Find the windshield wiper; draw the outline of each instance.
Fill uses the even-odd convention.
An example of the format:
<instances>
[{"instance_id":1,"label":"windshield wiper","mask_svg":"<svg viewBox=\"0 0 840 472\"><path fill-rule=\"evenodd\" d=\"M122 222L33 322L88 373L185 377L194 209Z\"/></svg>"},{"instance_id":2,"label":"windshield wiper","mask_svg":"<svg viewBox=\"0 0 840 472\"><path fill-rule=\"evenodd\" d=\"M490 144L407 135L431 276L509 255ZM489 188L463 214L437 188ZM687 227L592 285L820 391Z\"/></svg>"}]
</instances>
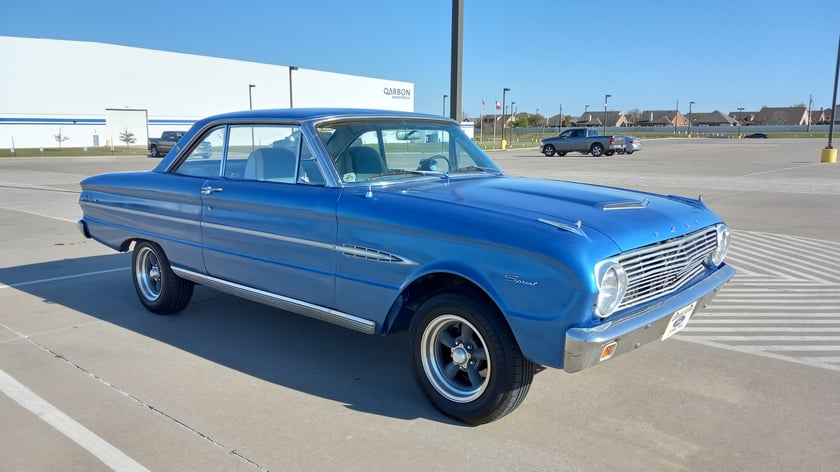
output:
<instances>
[{"instance_id":1,"label":"windshield wiper","mask_svg":"<svg viewBox=\"0 0 840 472\"><path fill-rule=\"evenodd\" d=\"M505 175L502 171L497 169L486 167L472 166L468 166L455 169L449 172L450 174L455 173L479 172L483 172L492 174L498 176Z\"/></svg>"},{"instance_id":2,"label":"windshield wiper","mask_svg":"<svg viewBox=\"0 0 840 472\"><path fill-rule=\"evenodd\" d=\"M400 169L395 169L385 173L370 177L368 180L373 180L398 175L415 175L432 176L436 176L444 179L448 179L447 174L443 172L433 171L412 170Z\"/></svg>"}]
</instances>

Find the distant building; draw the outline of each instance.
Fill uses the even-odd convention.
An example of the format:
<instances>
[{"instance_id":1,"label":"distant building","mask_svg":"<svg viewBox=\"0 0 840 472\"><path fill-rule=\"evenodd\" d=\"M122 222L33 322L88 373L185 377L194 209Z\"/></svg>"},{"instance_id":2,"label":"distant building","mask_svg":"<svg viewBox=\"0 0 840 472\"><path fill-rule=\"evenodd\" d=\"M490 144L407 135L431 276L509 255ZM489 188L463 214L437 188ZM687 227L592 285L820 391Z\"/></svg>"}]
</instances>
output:
<instances>
[{"instance_id":1,"label":"distant building","mask_svg":"<svg viewBox=\"0 0 840 472\"><path fill-rule=\"evenodd\" d=\"M605 123L607 127L620 127L627 126L627 120L623 113L619 111L608 111L606 113L602 111L601 112L593 111L584 113L579 118L575 120L574 125L578 127L603 127Z\"/></svg>"},{"instance_id":2,"label":"distant building","mask_svg":"<svg viewBox=\"0 0 840 472\"><path fill-rule=\"evenodd\" d=\"M0 147L52 147L57 145L54 137L58 132L70 138L64 145L69 147L104 146L117 140L123 130L131 131L136 137L136 145L145 146L148 136L159 136L163 130L185 130L200 118L219 113L256 108L325 107L372 108L405 111L414 111L414 83L358 76L287 66L227 59L92 42L0 36L0 98Z\"/></svg>"},{"instance_id":3,"label":"distant building","mask_svg":"<svg viewBox=\"0 0 840 472\"><path fill-rule=\"evenodd\" d=\"M716 110L710 113L696 112L692 112L689 117L692 126L728 126L737 125L737 120L731 117L726 115L719 111Z\"/></svg>"},{"instance_id":4,"label":"distant building","mask_svg":"<svg viewBox=\"0 0 840 472\"><path fill-rule=\"evenodd\" d=\"M755 115L754 124L761 125L796 125L803 126L809 124L809 118L806 106L799 107L762 107L760 111Z\"/></svg>"},{"instance_id":5,"label":"distant building","mask_svg":"<svg viewBox=\"0 0 840 472\"><path fill-rule=\"evenodd\" d=\"M641 112L635 126L663 127L667 126L674 127L679 127L686 126L687 123L683 115L677 110L646 110Z\"/></svg>"}]
</instances>

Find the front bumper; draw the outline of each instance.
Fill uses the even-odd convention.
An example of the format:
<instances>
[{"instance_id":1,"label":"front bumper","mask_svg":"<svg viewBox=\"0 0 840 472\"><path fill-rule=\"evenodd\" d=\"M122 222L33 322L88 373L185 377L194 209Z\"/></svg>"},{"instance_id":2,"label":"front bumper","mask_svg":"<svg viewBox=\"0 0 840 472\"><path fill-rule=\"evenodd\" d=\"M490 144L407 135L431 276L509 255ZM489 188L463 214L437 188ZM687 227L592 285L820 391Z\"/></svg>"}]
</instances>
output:
<instances>
[{"instance_id":1,"label":"front bumper","mask_svg":"<svg viewBox=\"0 0 840 472\"><path fill-rule=\"evenodd\" d=\"M566 333L564 361L564 370L571 373L588 368L603 362L601 358L604 349L613 342L617 342L609 359L630 351L649 343L660 340L668 327L674 313L696 302L694 313L706 307L725 283L731 279L735 272L730 266L725 265L705 279L672 296L640 313L628 316L621 319L591 328L571 328Z\"/></svg>"}]
</instances>

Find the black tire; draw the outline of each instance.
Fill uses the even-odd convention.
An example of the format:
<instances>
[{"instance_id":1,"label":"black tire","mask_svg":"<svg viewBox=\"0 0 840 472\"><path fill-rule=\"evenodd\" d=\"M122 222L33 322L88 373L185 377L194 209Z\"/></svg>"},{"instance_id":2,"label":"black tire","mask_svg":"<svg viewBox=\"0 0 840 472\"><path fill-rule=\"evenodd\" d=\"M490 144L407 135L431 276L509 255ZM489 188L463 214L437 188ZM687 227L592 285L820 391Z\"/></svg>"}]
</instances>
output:
<instances>
[{"instance_id":1,"label":"black tire","mask_svg":"<svg viewBox=\"0 0 840 472\"><path fill-rule=\"evenodd\" d=\"M561 157L566 155L568 153L564 151L562 152L557 152L558 156L562 156Z\"/></svg>"},{"instance_id":2,"label":"black tire","mask_svg":"<svg viewBox=\"0 0 840 472\"><path fill-rule=\"evenodd\" d=\"M543 152L545 156L549 157L553 156L556 152L556 150L554 146L550 144L549 145L545 145L543 149Z\"/></svg>"},{"instance_id":3,"label":"black tire","mask_svg":"<svg viewBox=\"0 0 840 472\"><path fill-rule=\"evenodd\" d=\"M136 244L133 251L132 264L132 273L135 289L141 302L149 311L159 314L171 314L179 312L189 304L194 290L194 284L177 276L171 269L168 259L160 246L152 242L144 241Z\"/></svg>"},{"instance_id":4,"label":"black tire","mask_svg":"<svg viewBox=\"0 0 840 472\"><path fill-rule=\"evenodd\" d=\"M599 157L603 154L604 150L604 148L602 144L596 142L591 145L590 149L590 153L591 153L593 157Z\"/></svg>"},{"instance_id":5,"label":"black tire","mask_svg":"<svg viewBox=\"0 0 840 472\"><path fill-rule=\"evenodd\" d=\"M412 367L417 381L424 393L434 406L446 415L467 423L475 425L491 422L504 416L518 407L527 395L535 372L535 365L523 356L513 335L497 308L482 297L453 292L442 292L428 299L419 307L410 327L410 344Z\"/></svg>"},{"instance_id":6,"label":"black tire","mask_svg":"<svg viewBox=\"0 0 840 472\"><path fill-rule=\"evenodd\" d=\"M633 154L636 151L630 150L629 151L625 151L626 154L629 155Z\"/></svg>"},{"instance_id":7,"label":"black tire","mask_svg":"<svg viewBox=\"0 0 840 472\"><path fill-rule=\"evenodd\" d=\"M158 149L156 145L152 145L150 148L150 157L158 157Z\"/></svg>"},{"instance_id":8,"label":"black tire","mask_svg":"<svg viewBox=\"0 0 840 472\"><path fill-rule=\"evenodd\" d=\"M607 156L611 156L615 154L615 151L606 151L605 154Z\"/></svg>"}]
</instances>

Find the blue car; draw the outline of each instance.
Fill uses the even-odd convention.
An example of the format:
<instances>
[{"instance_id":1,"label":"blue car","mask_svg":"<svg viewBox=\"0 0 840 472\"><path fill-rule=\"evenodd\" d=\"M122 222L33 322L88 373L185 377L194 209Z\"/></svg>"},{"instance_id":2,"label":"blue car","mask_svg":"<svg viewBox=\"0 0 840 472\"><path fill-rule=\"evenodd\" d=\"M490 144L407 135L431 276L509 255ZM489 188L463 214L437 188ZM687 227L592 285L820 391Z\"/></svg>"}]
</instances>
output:
<instances>
[{"instance_id":1,"label":"blue car","mask_svg":"<svg viewBox=\"0 0 840 472\"><path fill-rule=\"evenodd\" d=\"M437 116L389 111L336 109L289 109L231 113L200 120L153 171L101 174L81 181L82 234L118 251L132 251L132 280L140 301L151 313L172 314L187 308L196 284L365 333L383 335L407 331L412 369L423 393L445 414L471 424L489 423L511 412L523 402L538 365L578 372L680 331L735 273L724 261L731 235L723 221L699 200L569 182L508 176L460 130L456 122ZM319 333L300 332L316 342Z\"/></svg>"}]
</instances>

